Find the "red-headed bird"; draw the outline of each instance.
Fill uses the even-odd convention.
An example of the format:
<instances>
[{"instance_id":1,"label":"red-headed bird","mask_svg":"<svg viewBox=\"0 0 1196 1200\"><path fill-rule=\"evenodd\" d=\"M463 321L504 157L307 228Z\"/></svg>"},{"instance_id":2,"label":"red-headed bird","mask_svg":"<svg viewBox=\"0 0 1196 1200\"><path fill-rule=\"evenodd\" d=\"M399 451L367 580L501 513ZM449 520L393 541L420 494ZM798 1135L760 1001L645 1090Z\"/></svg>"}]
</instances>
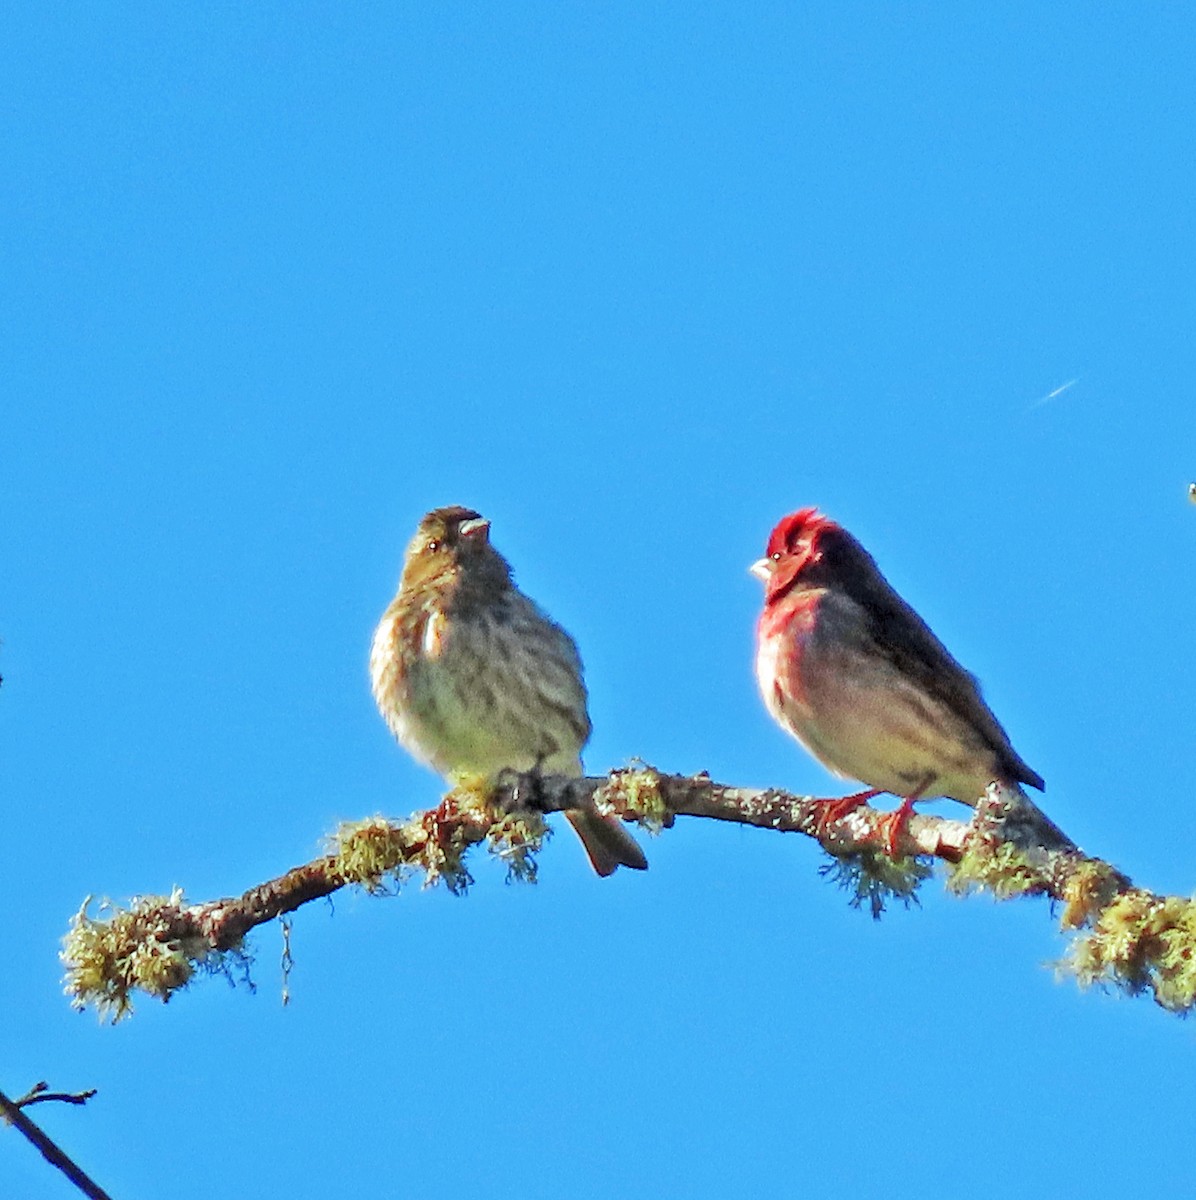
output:
<instances>
[{"instance_id":1,"label":"red-headed bird","mask_svg":"<svg viewBox=\"0 0 1196 1200\"><path fill-rule=\"evenodd\" d=\"M580 752L591 732L581 661L574 640L514 584L509 564L489 542L489 522L471 509L455 506L436 509L422 519L406 553L399 589L375 631L370 658L372 689L378 708L394 734L413 755L452 781L471 774L493 780L505 769L581 776ZM621 865L644 870L648 865L640 848L618 820L575 809L566 813L598 875L609 875Z\"/></svg>"},{"instance_id":2,"label":"red-headed bird","mask_svg":"<svg viewBox=\"0 0 1196 1200\"><path fill-rule=\"evenodd\" d=\"M880 792L894 793L904 801L887 823L887 844L892 854L915 801L945 796L974 806L994 780L1013 787L1023 783L1042 790L1044 780L1019 757L1001 725L983 700L978 680L962 667L913 609L896 593L856 537L811 507L785 516L772 531L765 556L751 570L766 584L764 607L757 626L756 674L763 699L774 718L834 774L863 781L870 791L828 802L827 819L835 819Z\"/></svg>"}]
</instances>

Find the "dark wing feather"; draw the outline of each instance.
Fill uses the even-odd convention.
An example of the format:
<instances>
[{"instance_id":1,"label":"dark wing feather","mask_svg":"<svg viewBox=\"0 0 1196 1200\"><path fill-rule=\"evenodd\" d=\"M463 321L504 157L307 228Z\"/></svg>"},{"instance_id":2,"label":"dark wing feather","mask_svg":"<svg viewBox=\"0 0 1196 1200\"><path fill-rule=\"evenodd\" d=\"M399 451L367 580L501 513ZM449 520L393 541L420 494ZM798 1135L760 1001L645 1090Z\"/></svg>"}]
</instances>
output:
<instances>
[{"instance_id":1,"label":"dark wing feather","mask_svg":"<svg viewBox=\"0 0 1196 1200\"><path fill-rule=\"evenodd\" d=\"M890 585L864 547L847 531L837 526L822 532L819 547L821 554L818 575L825 575L824 582L842 589L870 615L870 633L879 649L904 673L966 720L991 748L1010 780L1043 789L1043 779L1018 756L1006 733L982 697L980 682L954 658L925 622Z\"/></svg>"}]
</instances>

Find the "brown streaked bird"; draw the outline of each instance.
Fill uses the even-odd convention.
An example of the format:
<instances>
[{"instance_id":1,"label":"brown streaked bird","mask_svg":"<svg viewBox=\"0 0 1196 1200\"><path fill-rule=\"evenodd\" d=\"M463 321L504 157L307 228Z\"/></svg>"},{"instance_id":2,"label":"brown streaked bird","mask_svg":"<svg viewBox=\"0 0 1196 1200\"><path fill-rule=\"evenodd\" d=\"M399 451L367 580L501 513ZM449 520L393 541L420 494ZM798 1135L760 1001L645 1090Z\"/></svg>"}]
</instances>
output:
<instances>
[{"instance_id":1,"label":"brown streaked bird","mask_svg":"<svg viewBox=\"0 0 1196 1200\"><path fill-rule=\"evenodd\" d=\"M765 603L757 628L756 672L761 694L774 719L835 774L862 781L872 790L828 802L827 819L838 817L883 791L903 798L900 808L889 818L886 837L892 853L916 800L946 797L974 806L992 781L1017 789L1023 783L1042 790L1044 780L1017 755L1006 733L982 697L978 680L963 668L919 616L891 586L857 538L811 507L785 516L772 531L765 556L751 567L765 585Z\"/></svg>"},{"instance_id":2,"label":"brown streaked bird","mask_svg":"<svg viewBox=\"0 0 1196 1200\"><path fill-rule=\"evenodd\" d=\"M509 564L489 542L489 522L474 510L453 506L432 510L422 520L407 550L399 589L375 630L370 660L373 695L385 720L405 749L450 780L469 774L493 779L505 769L581 776L580 752L591 732L580 657L573 639L514 584ZM595 872L605 877L622 865L645 870L648 864L639 846L618 820L575 809L565 814L581 840Z\"/></svg>"}]
</instances>

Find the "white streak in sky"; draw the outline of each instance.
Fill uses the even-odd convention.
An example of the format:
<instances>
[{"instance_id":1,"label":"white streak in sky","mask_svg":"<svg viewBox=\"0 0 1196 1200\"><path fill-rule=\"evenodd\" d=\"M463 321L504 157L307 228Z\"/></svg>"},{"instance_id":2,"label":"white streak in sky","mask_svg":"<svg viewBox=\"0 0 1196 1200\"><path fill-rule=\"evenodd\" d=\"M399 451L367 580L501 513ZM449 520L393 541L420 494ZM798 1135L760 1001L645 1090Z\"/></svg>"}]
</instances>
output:
<instances>
[{"instance_id":1,"label":"white streak in sky","mask_svg":"<svg viewBox=\"0 0 1196 1200\"><path fill-rule=\"evenodd\" d=\"M1046 404L1055 399L1079 382L1079 377L1071 379L1048 393L1030 406L1028 411L1032 411Z\"/></svg>"}]
</instances>

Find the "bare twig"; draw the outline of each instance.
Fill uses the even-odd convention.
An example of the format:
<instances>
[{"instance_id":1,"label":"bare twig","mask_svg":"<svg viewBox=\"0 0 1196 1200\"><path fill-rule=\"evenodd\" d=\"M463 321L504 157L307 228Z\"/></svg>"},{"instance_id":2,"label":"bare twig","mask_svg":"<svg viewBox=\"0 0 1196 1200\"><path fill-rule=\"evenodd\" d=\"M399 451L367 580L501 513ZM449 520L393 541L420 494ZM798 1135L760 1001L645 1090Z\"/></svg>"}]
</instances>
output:
<instances>
[{"instance_id":1,"label":"bare twig","mask_svg":"<svg viewBox=\"0 0 1196 1200\"><path fill-rule=\"evenodd\" d=\"M547 832L541 814L582 807L660 832L681 815L727 821L814 837L833 858L833 874L854 893L852 902L879 914L889 900L911 901L935 859L945 866L948 887L958 892L987 890L999 899L1041 894L1061 903L1063 928L1086 931L1075 940L1066 967L1083 983L1111 983L1133 993L1149 989L1166 1008L1182 1012L1196 1005L1196 906L1181 897L1162 897L1138 888L1112 865L1086 854L1021 794L993 784L968 823L919 813L907 824L895 860L883 852L886 813L865 806L828 825L818 800L781 791L719 784L704 775L684 777L640 767L582 779L511 773L496 786L460 785L437 806L400 823L379 817L341 827L332 852L235 897L190 905L179 890L168 897L142 897L93 917L86 901L64 942L68 993L77 1007L92 1005L115 1020L129 1013L135 989L166 1000L199 970L224 970L245 959L244 938L251 929L352 883L374 892L393 892L412 877L462 893L472 881L464 862L468 849L485 840L515 878L535 879L536 855Z\"/></svg>"},{"instance_id":2,"label":"bare twig","mask_svg":"<svg viewBox=\"0 0 1196 1200\"><path fill-rule=\"evenodd\" d=\"M18 1108L24 1108L38 1103L53 1102L60 1102L79 1106L83 1105L97 1094L96 1089L90 1089L82 1092L70 1093L52 1092L48 1090L49 1085L44 1081L40 1081L31 1087L27 1093L13 1102Z\"/></svg>"},{"instance_id":3,"label":"bare twig","mask_svg":"<svg viewBox=\"0 0 1196 1200\"><path fill-rule=\"evenodd\" d=\"M111 1200L110 1196L72 1161L60 1147L41 1130L22 1110L24 1106L43 1101L60 1100L74 1104L82 1104L94 1094L94 1090L86 1093L46 1093L46 1084L39 1083L18 1101L13 1101L0 1091L0 1115L27 1138L41 1153L46 1160L61 1171L89 1200Z\"/></svg>"}]
</instances>

